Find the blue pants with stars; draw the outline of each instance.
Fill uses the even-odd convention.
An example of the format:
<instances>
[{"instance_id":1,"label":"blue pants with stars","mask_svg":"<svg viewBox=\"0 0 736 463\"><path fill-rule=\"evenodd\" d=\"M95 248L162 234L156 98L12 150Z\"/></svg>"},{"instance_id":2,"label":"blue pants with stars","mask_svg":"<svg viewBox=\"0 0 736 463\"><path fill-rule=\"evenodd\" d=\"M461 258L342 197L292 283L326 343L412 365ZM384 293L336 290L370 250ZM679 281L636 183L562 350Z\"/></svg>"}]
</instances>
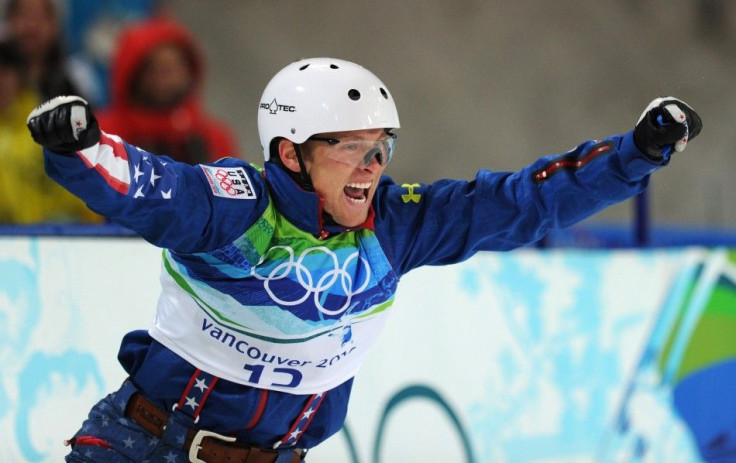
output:
<instances>
[{"instance_id":1,"label":"blue pants with stars","mask_svg":"<svg viewBox=\"0 0 736 463\"><path fill-rule=\"evenodd\" d=\"M191 426L191 419L177 412L171 413L164 435L159 439L146 431L124 415L125 407L130 397L136 390L132 383L128 381L117 391L104 398L92 408L82 427L75 435L76 441L72 446L72 450L66 457L66 462L96 462L117 463L144 462L185 463L189 461L187 452L182 448L188 430Z\"/></svg>"}]
</instances>

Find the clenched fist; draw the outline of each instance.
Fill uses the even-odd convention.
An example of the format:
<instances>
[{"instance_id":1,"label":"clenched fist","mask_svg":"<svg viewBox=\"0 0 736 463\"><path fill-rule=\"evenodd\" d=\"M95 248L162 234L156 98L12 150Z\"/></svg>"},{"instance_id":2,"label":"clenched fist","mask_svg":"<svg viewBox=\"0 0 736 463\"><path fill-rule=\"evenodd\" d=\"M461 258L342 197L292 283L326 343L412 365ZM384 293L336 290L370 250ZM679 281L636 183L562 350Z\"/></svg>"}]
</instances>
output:
<instances>
[{"instance_id":1,"label":"clenched fist","mask_svg":"<svg viewBox=\"0 0 736 463\"><path fill-rule=\"evenodd\" d=\"M75 152L92 146L100 141L100 129L87 101L77 96L59 96L48 101L35 108L28 116L27 125L33 138L37 143L50 150L59 153Z\"/></svg>"},{"instance_id":2,"label":"clenched fist","mask_svg":"<svg viewBox=\"0 0 736 463\"><path fill-rule=\"evenodd\" d=\"M668 159L673 150L679 152L684 150L688 142L697 136L702 128L702 122L698 114L686 103L674 97L666 97L653 100L641 115L634 129L634 142L641 151L652 159L659 161Z\"/></svg>"}]
</instances>

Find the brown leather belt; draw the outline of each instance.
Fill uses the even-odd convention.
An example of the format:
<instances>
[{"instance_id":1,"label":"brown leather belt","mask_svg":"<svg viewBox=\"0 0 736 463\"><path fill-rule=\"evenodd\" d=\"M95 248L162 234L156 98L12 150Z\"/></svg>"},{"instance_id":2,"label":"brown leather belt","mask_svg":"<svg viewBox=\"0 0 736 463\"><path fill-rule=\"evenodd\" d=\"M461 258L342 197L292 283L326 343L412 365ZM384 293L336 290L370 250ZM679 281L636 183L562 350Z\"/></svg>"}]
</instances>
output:
<instances>
[{"instance_id":1,"label":"brown leather belt","mask_svg":"<svg viewBox=\"0 0 736 463\"><path fill-rule=\"evenodd\" d=\"M219 462L246 463L273 463L277 460L278 454L275 450L258 448L240 443L234 438L204 430L190 429L187 434L183 448L189 452L190 462L214 463ZM140 393L136 391L131 397L126 407L125 415L147 431L159 438L163 436L166 424L168 420L168 414L154 405ZM301 463L305 451L297 449L291 459L291 463Z\"/></svg>"}]
</instances>

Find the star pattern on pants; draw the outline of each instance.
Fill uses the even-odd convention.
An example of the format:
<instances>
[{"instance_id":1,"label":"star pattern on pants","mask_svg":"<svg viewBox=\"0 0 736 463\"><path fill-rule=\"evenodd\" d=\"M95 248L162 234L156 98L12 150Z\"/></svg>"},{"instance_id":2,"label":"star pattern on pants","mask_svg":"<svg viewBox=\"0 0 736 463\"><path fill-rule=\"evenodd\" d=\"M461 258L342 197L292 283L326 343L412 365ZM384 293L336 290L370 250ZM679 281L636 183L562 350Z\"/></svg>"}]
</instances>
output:
<instances>
[{"instance_id":1,"label":"star pattern on pants","mask_svg":"<svg viewBox=\"0 0 736 463\"><path fill-rule=\"evenodd\" d=\"M277 448L294 446L308 426L314 414L319 407L324 397L324 393L311 395L304 408L296 420L292 425L288 433L279 441L274 444L274 449L279 449Z\"/></svg>"}]
</instances>

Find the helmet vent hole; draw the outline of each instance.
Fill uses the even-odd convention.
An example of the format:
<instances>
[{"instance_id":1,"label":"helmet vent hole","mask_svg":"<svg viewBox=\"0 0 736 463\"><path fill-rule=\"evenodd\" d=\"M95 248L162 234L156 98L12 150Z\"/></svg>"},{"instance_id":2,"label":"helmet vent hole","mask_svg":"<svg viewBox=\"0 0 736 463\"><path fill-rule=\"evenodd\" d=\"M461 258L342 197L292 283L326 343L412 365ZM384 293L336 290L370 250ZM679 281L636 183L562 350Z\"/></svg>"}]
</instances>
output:
<instances>
[{"instance_id":1,"label":"helmet vent hole","mask_svg":"<svg viewBox=\"0 0 736 463\"><path fill-rule=\"evenodd\" d=\"M339 69L339 66L335 64L331 64L330 67L332 69Z\"/></svg>"},{"instance_id":2,"label":"helmet vent hole","mask_svg":"<svg viewBox=\"0 0 736 463\"><path fill-rule=\"evenodd\" d=\"M355 89L352 89L348 91L348 96L351 100L356 101L360 99L361 97L361 95L359 91Z\"/></svg>"},{"instance_id":3,"label":"helmet vent hole","mask_svg":"<svg viewBox=\"0 0 736 463\"><path fill-rule=\"evenodd\" d=\"M387 91L383 88L381 86L380 91L381 95L386 99L388 99L388 95Z\"/></svg>"},{"instance_id":4,"label":"helmet vent hole","mask_svg":"<svg viewBox=\"0 0 736 463\"><path fill-rule=\"evenodd\" d=\"M302 66L298 69L301 71L305 70L306 69L310 66L310 64L306 64Z\"/></svg>"},{"instance_id":5,"label":"helmet vent hole","mask_svg":"<svg viewBox=\"0 0 736 463\"><path fill-rule=\"evenodd\" d=\"M291 128L290 131L292 135L296 133L296 129L295 128Z\"/></svg>"}]
</instances>

